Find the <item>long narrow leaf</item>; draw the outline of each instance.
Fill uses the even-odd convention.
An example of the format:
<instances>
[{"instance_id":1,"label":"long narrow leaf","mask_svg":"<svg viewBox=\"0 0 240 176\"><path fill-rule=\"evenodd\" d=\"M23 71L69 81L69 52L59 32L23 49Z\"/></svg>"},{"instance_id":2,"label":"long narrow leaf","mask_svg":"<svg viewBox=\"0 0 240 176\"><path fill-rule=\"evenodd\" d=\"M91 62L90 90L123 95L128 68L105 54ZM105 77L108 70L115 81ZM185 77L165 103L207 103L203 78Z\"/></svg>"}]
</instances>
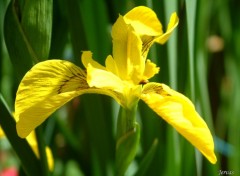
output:
<instances>
[{"instance_id":1,"label":"long narrow leaf","mask_svg":"<svg viewBox=\"0 0 240 176\"><path fill-rule=\"evenodd\" d=\"M195 83L195 58L194 60L195 54L195 32L196 14L197 4L197 0L186 0L186 10L187 20L188 38L188 43L189 65L188 64L189 77L188 75L189 81L190 98L194 103L195 101L195 94L196 90ZM201 162L198 158L200 157L196 157L197 173L197 175L201 175ZM186 170L188 171L192 170L189 168L192 168L191 163L187 165L186 166L186 167L189 166ZM200 155L198 151L195 151L196 156L198 156Z\"/></svg>"},{"instance_id":2,"label":"long narrow leaf","mask_svg":"<svg viewBox=\"0 0 240 176\"><path fill-rule=\"evenodd\" d=\"M181 147L179 139L179 136L176 131L171 127L167 127L167 149L168 147L167 154L167 173L171 175L176 175L174 176L180 175L181 171L181 155L180 150L181 152ZM177 63L178 65L178 61L177 54L178 56L177 43L177 32L174 32L169 40L166 45L167 45L168 60L169 80L169 84L172 88L177 90L177 76L178 68ZM165 0L164 3L165 15L166 21L167 21L172 13L177 11L177 2L176 0L172 1ZM173 166L176 169L172 169Z\"/></svg>"},{"instance_id":3,"label":"long narrow leaf","mask_svg":"<svg viewBox=\"0 0 240 176\"><path fill-rule=\"evenodd\" d=\"M14 0L9 4L7 11L5 15L4 24L4 32L5 40L8 51L10 57L18 78L21 79L24 75L31 67L33 62L37 62L38 59L26 37L19 21L19 15L16 9L17 5Z\"/></svg>"},{"instance_id":4,"label":"long narrow leaf","mask_svg":"<svg viewBox=\"0 0 240 176\"><path fill-rule=\"evenodd\" d=\"M157 147L158 143L158 141L156 138L153 142L153 143L149 150L144 157L139 166L139 168L136 174L134 175L137 176L144 176L151 163L156 152Z\"/></svg>"},{"instance_id":5,"label":"long narrow leaf","mask_svg":"<svg viewBox=\"0 0 240 176\"><path fill-rule=\"evenodd\" d=\"M52 26L52 0L38 0L36 1L25 1L24 7L21 16L21 22L22 28L27 39L34 52L40 61L45 60L49 57L48 56L50 50Z\"/></svg>"}]
</instances>

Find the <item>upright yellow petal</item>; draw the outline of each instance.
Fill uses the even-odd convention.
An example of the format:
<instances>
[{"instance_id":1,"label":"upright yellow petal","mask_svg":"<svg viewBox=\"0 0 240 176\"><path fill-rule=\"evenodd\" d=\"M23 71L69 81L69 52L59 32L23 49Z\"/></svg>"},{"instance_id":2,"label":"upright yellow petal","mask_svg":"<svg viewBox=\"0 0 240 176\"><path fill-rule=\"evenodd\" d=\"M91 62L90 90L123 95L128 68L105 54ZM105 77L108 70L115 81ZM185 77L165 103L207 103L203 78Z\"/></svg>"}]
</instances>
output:
<instances>
[{"instance_id":1,"label":"upright yellow petal","mask_svg":"<svg viewBox=\"0 0 240 176\"><path fill-rule=\"evenodd\" d=\"M146 63L145 63L144 78L145 79L147 80L151 78L156 74L159 72L160 68L156 66L156 64L147 59Z\"/></svg>"},{"instance_id":2,"label":"upright yellow petal","mask_svg":"<svg viewBox=\"0 0 240 176\"><path fill-rule=\"evenodd\" d=\"M125 22L133 27L137 35L141 38L142 44L142 55L144 60L144 62L146 58L149 50L154 41L155 38L161 36L163 33L162 29L162 25L160 21L158 20L157 16L153 10L147 7L141 6L137 6L139 7L136 7L127 13L124 17Z\"/></svg>"},{"instance_id":3,"label":"upright yellow petal","mask_svg":"<svg viewBox=\"0 0 240 176\"><path fill-rule=\"evenodd\" d=\"M127 26L122 17L123 16L119 16L119 17L115 23L114 24L112 28L113 47L113 57L115 61L118 68L119 76L119 77L124 78L126 78L128 74L127 65L127 50L128 30L129 26Z\"/></svg>"},{"instance_id":4,"label":"upright yellow petal","mask_svg":"<svg viewBox=\"0 0 240 176\"><path fill-rule=\"evenodd\" d=\"M81 58L83 64L86 69L89 63L93 66L93 67L105 70L105 67L100 64L92 59L92 52L90 51L83 51Z\"/></svg>"},{"instance_id":5,"label":"upright yellow petal","mask_svg":"<svg viewBox=\"0 0 240 176\"><path fill-rule=\"evenodd\" d=\"M119 75L118 68L115 61L111 55L109 55L106 59L105 63L107 71L109 71L116 75Z\"/></svg>"},{"instance_id":6,"label":"upright yellow petal","mask_svg":"<svg viewBox=\"0 0 240 176\"><path fill-rule=\"evenodd\" d=\"M162 26L161 22L159 21L157 16L153 10L147 7L141 6L137 7L136 7L130 11L125 15L124 14L124 19L126 23L131 25L134 29L137 34L141 37L142 43L142 55L145 59L151 46L154 42L158 43L163 44L167 41L171 34L173 30L178 24L179 19L178 18L176 13L173 13L171 16L166 33L163 33Z\"/></svg>"},{"instance_id":7,"label":"upright yellow petal","mask_svg":"<svg viewBox=\"0 0 240 176\"><path fill-rule=\"evenodd\" d=\"M162 35L155 39L157 40L154 40L158 43L163 44L168 40L175 27L178 25L179 21L179 19L176 13L173 13L171 16L168 26L167 31Z\"/></svg>"},{"instance_id":8,"label":"upright yellow petal","mask_svg":"<svg viewBox=\"0 0 240 176\"><path fill-rule=\"evenodd\" d=\"M167 122L171 125L191 143L213 164L217 161L216 157L214 153L214 144L212 136L209 129L204 121L195 110L194 106L188 98L181 94L171 89L167 86L163 84L155 83L149 83L144 86L143 91L141 98L144 102L160 116Z\"/></svg>"},{"instance_id":9,"label":"upright yellow petal","mask_svg":"<svg viewBox=\"0 0 240 176\"><path fill-rule=\"evenodd\" d=\"M125 15L124 16L124 20L125 20L127 24L131 24L136 32L140 35L154 36L158 36L162 34L162 27L161 23L158 19L154 11L151 9L147 7L143 6L139 6L134 8Z\"/></svg>"},{"instance_id":10,"label":"upright yellow petal","mask_svg":"<svg viewBox=\"0 0 240 176\"><path fill-rule=\"evenodd\" d=\"M71 63L67 61L57 60L48 60L37 64L25 75L20 84L17 92L15 104L15 116L17 120L17 132L20 137L25 137L35 128L39 125L51 114L57 109L68 101L82 93L84 93L89 87L86 81L86 76L85 72L78 67Z\"/></svg>"},{"instance_id":11,"label":"upright yellow petal","mask_svg":"<svg viewBox=\"0 0 240 176\"><path fill-rule=\"evenodd\" d=\"M145 61L142 57L142 43L140 37L141 36L138 36L134 30L131 25L127 25L122 16L119 16L119 17L116 22L113 26L112 28L113 48L113 57L115 61L116 65L118 69L118 76L123 80L132 80L137 84L140 80L136 77L143 74L144 70ZM137 65L138 69L134 69Z\"/></svg>"}]
</instances>

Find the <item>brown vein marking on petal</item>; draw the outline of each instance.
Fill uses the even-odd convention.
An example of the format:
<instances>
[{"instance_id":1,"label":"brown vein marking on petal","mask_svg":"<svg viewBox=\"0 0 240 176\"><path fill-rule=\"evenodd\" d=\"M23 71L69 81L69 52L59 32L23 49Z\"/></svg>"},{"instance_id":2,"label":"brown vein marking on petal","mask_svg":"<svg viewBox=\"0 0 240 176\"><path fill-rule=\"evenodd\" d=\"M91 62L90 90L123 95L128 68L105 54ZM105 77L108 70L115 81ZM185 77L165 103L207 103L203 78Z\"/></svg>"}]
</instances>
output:
<instances>
[{"instance_id":1,"label":"brown vein marking on petal","mask_svg":"<svg viewBox=\"0 0 240 176\"><path fill-rule=\"evenodd\" d=\"M141 37L142 41L142 56L145 58L148 52L150 47L153 43L154 37L152 36L143 36Z\"/></svg>"},{"instance_id":2,"label":"brown vein marking on petal","mask_svg":"<svg viewBox=\"0 0 240 176\"><path fill-rule=\"evenodd\" d=\"M73 91L88 89L89 88L88 84L86 80L86 72L85 70L77 69L73 67L68 68L70 67L66 66L68 65L62 64L65 65L67 70L68 70L70 74L66 75L65 76L60 82L58 90L57 88L57 93L60 94L64 92Z\"/></svg>"},{"instance_id":3,"label":"brown vein marking on petal","mask_svg":"<svg viewBox=\"0 0 240 176\"><path fill-rule=\"evenodd\" d=\"M172 96L169 91L168 93L166 90L165 91L162 85L160 84L155 84L150 83L146 84L146 85L143 91L144 94L154 93L159 94L163 96Z\"/></svg>"}]
</instances>

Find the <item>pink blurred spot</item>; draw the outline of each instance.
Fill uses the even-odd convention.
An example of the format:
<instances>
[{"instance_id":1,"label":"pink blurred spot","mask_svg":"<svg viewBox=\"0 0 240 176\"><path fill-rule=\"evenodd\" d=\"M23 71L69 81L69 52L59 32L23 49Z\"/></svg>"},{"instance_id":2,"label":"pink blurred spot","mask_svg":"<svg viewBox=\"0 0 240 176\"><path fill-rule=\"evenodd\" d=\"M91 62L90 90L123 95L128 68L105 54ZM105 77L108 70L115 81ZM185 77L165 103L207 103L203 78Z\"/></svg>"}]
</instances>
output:
<instances>
[{"instance_id":1,"label":"pink blurred spot","mask_svg":"<svg viewBox=\"0 0 240 176\"><path fill-rule=\"evenodd\" d=\"M0 172L0 176L18 176L18 172L16 168L12 167L8 168L7 168L1 171Z\"/></svg>"}]
</instances>

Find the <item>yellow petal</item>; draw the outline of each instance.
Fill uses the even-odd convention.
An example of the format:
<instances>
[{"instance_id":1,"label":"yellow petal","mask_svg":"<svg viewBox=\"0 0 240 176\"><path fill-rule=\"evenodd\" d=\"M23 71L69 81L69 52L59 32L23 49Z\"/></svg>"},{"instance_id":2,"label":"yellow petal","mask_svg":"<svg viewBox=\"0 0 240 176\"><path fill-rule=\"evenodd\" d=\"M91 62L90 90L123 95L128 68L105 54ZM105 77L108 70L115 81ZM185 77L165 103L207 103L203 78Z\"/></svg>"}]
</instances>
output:
<instances>
[{"instance_id":1,"label":"yellow petal","mask_svg":"<svg viewBox=\"0 0 240 176\"><path fill-rule=\"evenodd\" d=\"M32 132L28 135L26 139L31 147L36 156L39 158L39 154L37 141L36 138L35 131ZM49 147L46 147L46 153L48 164L49 169L52 171L53 171L54 165L54 161L51 150Z\"/></svg>"},{"instance_id":2,"label":"yellow petal","mask_svg":"<svg viewBox=\"0 0 240 176\"><path fill-rule=\"evenodd\" d=\"M4 131L2 129L0 125L0 138L4 137L5 135Z\"/></svg>"},{"instance_id":3,"label":"yellow petal","mask_svg":"<svg viewBox=\"0 0 240 176\"><path fill-rule=\"evenodd\" d=\"M167 86L163 84L153 83L149 83L144 86L143 91L141 98L144 102L160 116L167 122L171 125L193 145L213 164L217 161L216 157L214 153L214 144L212 136L209 129L204 121L195 110L194 106L188 98L181 94L171 89Z\"/></svg>"},{"instance_id":4,"label":"yellow petal","mask_svg":"<svg viewBox=\"0 0 240 176\"><path fill-rule=\"evenodd\" d=\"M107 71L109 71L118 76L119 76L118 68L115 61L111 55L109 55L106 60L105 63Z\"/></svg>"},{"instance_id":5,"label":"yellow petal","mask_svg":"<svg viewBox=\"0 0 240 176\"><path fill-rule=\"evenodd\" d=\"M161 22L158 19L154 11L147 7L141 6L137 7L136 7L127 13L124 17L125 22L133 27L136 34L140 37L142 42L141 55L143 58L144 63L148 53L148 52L151 46L154 42L155 37L161 36L163 34Z\"/></svg>"},{"instance_id":6,"label":"yellow petal","mask_svg":"<svg viewBox=\"0 0 240 176\"><path fill-rule=\"evenodd\" d=\"M160 68L156 66L157 65L149 60L147 60L145 64L144 79L147 80L151 78L156 74L158 73Z\"/></svg>"},{"instance_id":7,"label":"yellow petal","mask_svg":"<svg viewBox=\"0 0 240 176\"><path fill-rule=\"evenodd\" d=\"M125 15L124 16L124 20L125 20L127 24L131 24L136 32L140 35L155 36L161 35L163 33L162 30L162 26L156 15L154 11L147 7L141 6L139 6L134 8Z\"/></svg>"},{"instance_id":8,"label":"yellow petal","mask_svg":"<svg viewBox=\"0 0 240 176\"><path fill-rule=\"evenodd\" d=\"M55 111L73 98L84 93L97 93L107 95L112 97L119 103L123 102L123 97L117 92L111 90L94 88L90 88L86 80L86 72L81 69L72 63L67 61L59 60L48 60L37 64L25 75L20 84L17 93L15 103L15 118L17 122L17 132L20 137L24 138L30 134L35 128L45 121L48 116L49 116Z\"/></svg>"},{"instance_id":9,"label":"yellow petal","mask_svg":"<svg viewBox=\"0 0 240 176\"><path fill-rule=\"evenodd\" d=\"M26 138L26 139L28 142L30 146L36 146L37 144L36 136L35 131L32 131Z\"/></svg>"},{"instance_id":10,"label":"yellow petal","mask_svg":"<svg viewBox=\"0 0 240 176\"><path fill-rule=\"evenodd\" d=\"M162 35L155 40L157 42L161 44L163 44L167 41L174 29L178 24L179 23L179 19L176 13L173 13L171 16L170 21L168 25L167 31Z\"/></svg>"},{"instance_id":11,"label":"yellow petal","mask_svg":"<svg viewBox=\"0 0 240 176\"><path fill-rule=\"evenodd\" d=\"M163 33L162 29L162 25L160 21L158 20L157 16L154 11L147 7L142 6L136 7L127 13L124 17L125 22L133 27L136 33L141 37L142 43L142 55L145 59L151 46L154 42L158 43L163 44L167 41L171 34L173 30L178 24L179 19L178 18L176 13L173 13L171 16L166 33Z\"/></svg>"},{"instance_id":12,"label":"yellow petal","mask_svg":"<svg viewBox=\"0 0 240 176\"><path fill-rule=\"evenodd\" d=\"M144 71L145 60L142 57L142 44L140 36L136 34L136 33L132 27L132 26L126 24L125 20L124 22L122 15L121 17L120 15L116 22L113 26L112 28L113 48L113 57L116 63L116 65L118 69L119 77L123 80L133 80L136 84L141 80L137 80L136 76L134 75L142 75ZM138 69L136 70L135 68L137 65Z\"/></svg>"},{"instance_id":13,"label":"yellow petal","mask_svg":"<svg viewBox=\"0 0 240 176\"><path fill-rule=\"evenodd\" d=\"M86 69L89 63L96 68L102 69L105 70L105 67L100 64L92 59L92 52L90 51L83 51L81 58L83 64Z\"/></svg>"},{"instance_id":14,"label":"yellow petal","mask_svg":"<svg viewBox=\"0 0 240 176\"><path fill-rule=\"evenodd\" d=\"M114 74L111 72L96 68L89 64L87 68L87 81L90 87L94 87L98 88L111 90L122 93L124 88L124 84L122 80Z\"/></svg>"},{"instance_id":15,"label":"yellow petal","mask_svg":"<svg viewBox=\"0 0 240 176\"><path fill-rule=\"evenodd\" d=\"M57 60L49 60L37 64L25 75L19 86L16 97L15 106L15 117L17 121L17 132L20 137L25 137L34 129L39 125L50 115L57 109L64 104L69 101L73 98L85 92L89 87L86 81L86 77L85 72L78 67L71 63L67 61Z\"/></svg>"},{"instance_id":16,"label":"yellow petal","mask_svg":"<svg viewBox=\"0 0 240 176\"><path fill-rule=\"evenodd\" d=\"M94 68L90 63L87 68L87 81L90 87L90 91L95 91L98 93L107 95L112 97L122 106L126 108L131 108L133 104L138 101L141 93L142 88L141 85L137 85L133 84L130 82L122 80L119 77L112 73L112 72L96 68ZM107 58L110 59L108 64L115 64L114 63L111 56ZM111 67L110 65L108 66Z\"/></svg>"}]
</instances>

